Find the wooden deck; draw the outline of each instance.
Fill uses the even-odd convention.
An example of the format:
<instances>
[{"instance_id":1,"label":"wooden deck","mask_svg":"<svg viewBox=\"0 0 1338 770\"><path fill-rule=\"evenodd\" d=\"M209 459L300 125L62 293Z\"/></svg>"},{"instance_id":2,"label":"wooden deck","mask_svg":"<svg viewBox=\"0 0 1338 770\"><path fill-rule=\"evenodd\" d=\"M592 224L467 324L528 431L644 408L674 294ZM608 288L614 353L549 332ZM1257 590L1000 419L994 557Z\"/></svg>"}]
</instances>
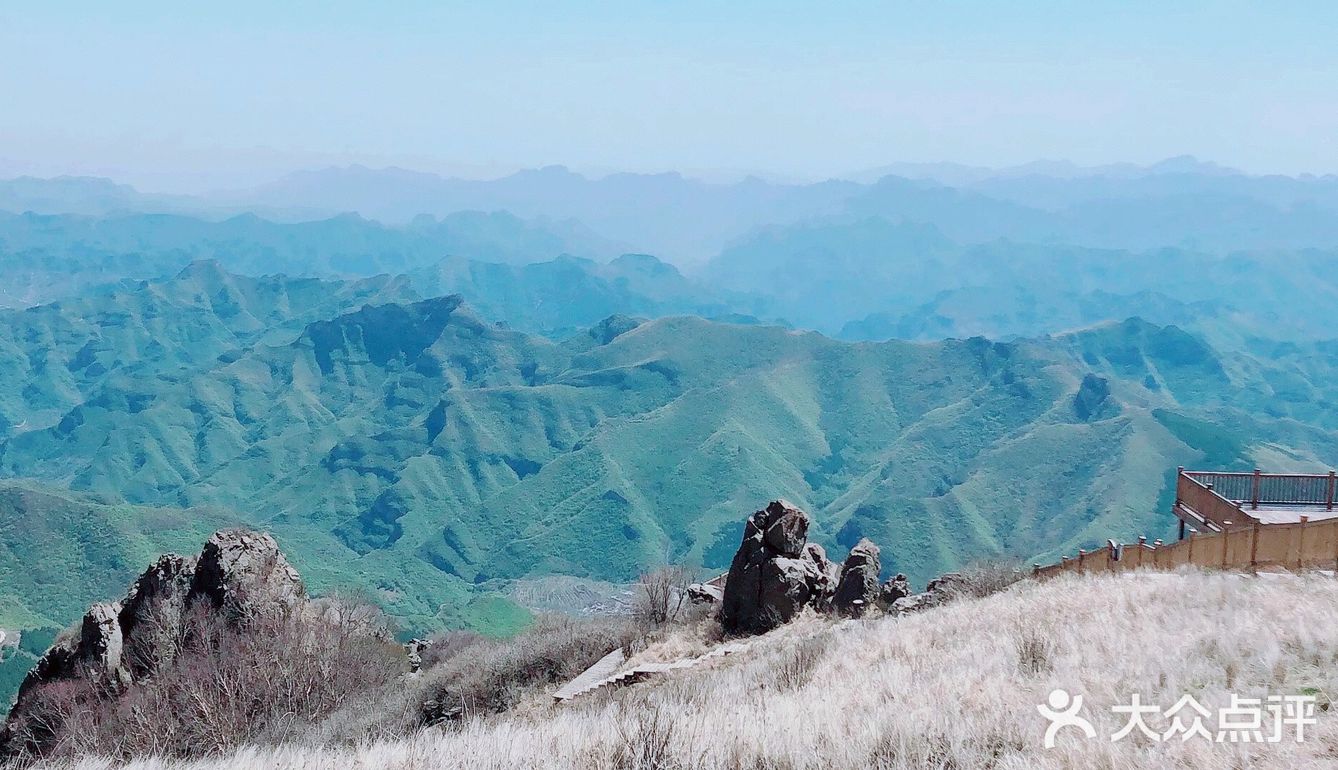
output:
<instances>
[{"instance_id":1,"label":"wooden deck","mask_svg":"<svg viewBox=\"0 0 1338 770\"><path fill-rule=\"evenodd\" d=\"M1257 469L1251 472L1188 471L1181 467L1177 475L1176 498L1173 511L1181 522L1181 537L1188 530L1206 533L1253 527L1257 524L1278 525L1324 520L1338 517L1335 507L1335 471L1324 474L1284 474L1264 473Z\"/></svg>"},{"instance_id":2,"label":"wooden deck","mask_svg":"<svg viewBox=\"0 0 1338 770\"><path fill-rule=\"evenodd\" d=\"M1047 566L1033 565L1038 578L1068 572L1097 572L1147 568L1169 569L1189 565L1207 568L1265 570L1325 569L1338 571L1338 512L1335 508L1338 474L1268 474L1256 469L1252 472L1189 471L1179 468L1173 512L1180 520L1180 540L1170 543L1139 537L1137 543L1121 544L1111 541L1096 551L1079 550L1076 557L1062 557L1059 563Z\"/></svg>"}]
</instances>

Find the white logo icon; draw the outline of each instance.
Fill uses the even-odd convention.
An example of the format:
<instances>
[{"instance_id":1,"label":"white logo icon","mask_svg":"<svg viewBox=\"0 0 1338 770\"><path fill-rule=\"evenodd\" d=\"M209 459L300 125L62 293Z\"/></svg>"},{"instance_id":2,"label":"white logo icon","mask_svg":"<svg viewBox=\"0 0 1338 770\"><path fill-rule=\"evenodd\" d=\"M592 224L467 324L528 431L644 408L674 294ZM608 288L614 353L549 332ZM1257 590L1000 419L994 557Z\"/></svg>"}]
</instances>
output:
<instances>
[{"instance_id":1,"label":"white logo icon","mask_svg":"<svg viewBox=\"0 0 1338 770\"><path fill-rule=\"evenodd\" d=\"M1065 689L1055 689L1048 696L1048 705L1042 704L1037 706L1039 713L1051 722L1044 735L1044 745L1046 749L1054 748L1056 736L1059 730L1065 727L1071 727L1081 730L1088 739L1096 737L1096 732L1092 724L1086 719L1078 715L1082 708L1082 695L1070 695Z\"/></svg>"}]
</instances>

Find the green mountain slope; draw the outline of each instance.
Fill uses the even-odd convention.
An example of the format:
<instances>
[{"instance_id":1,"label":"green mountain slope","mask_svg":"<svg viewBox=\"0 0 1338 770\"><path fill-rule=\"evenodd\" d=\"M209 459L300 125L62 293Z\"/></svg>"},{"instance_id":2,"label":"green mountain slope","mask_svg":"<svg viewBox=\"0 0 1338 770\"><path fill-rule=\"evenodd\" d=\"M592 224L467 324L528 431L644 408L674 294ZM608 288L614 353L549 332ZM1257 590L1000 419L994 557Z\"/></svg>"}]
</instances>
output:
<instances>
[{"instance_id":1,"label":"green mountain slope","mask_svg":"<svg viewBox=\"0 0 1338 770\"><path fill-rule=\"evenodd\" d=\"M406 281L382 277L349 282L284 277L250 278L224 272L216 261L195 262L169 280L128 281L87 293L79 297L17 311L0 311L0 437L11 431L52 426L76 405L90 398L104 383L119 377L137 379L211 367L222 358L259 342L290 342L311 322L363 306L417 297Z\"/></svg>"},{"instance_id":2,"label":"green mountain slope","mask_svg":"<svg viewBox=\"0 0 1338 770\"><path fill-rule=\"evenodd\" d=\"M656 317L671 315L696 315L709 318L736 314L774 316L774 303L761 297L718 291L682 275L676 268L649 255L625 254L605 264L570 256L523 265L508 265L453 257L409 272L407 277L423 297L458 293L484 317L501 321L517 329L553 336L567 336L616 314Z\"/></svg>"},{"instance_id":3,"label":"green mountain slope","mask_svg":"<svg viewBox=\"0 0 1338 770\"><path fill-rule=\"evenodd\" d=\"M741 516L769 498L784 495L815 514L813 537L837 551L868 535L885 545L884 566L921 580L982 555L1049 555L1109 538L1167 531L1167 470L1203 461L1277 459L1308 468L1338 458L1330 412L1309 397L1329 393L1338 353L1326 346L1224 354L1179 329L1133 320L1056 337L1013 342L845 343L810 333L672 317L646 323L618 316L560 342L499 327L476 316L455 296L412 303L369 306L310 324L291 342L260 338L220 358L182 360L177 369L127 367L95 384L84 399L48 428L16 431L0 445L0 473L145 505L214 508L273 530L316 587L367 589L412 627L468 622L483 613L484 597L515 579L555 573L621 582L666 559L723 568L737 544ZM1229 430L1239 447L1224 452L1199 425ZM1271 412L1257 407L1290 397Z\"/></svg>"}]
</instances>

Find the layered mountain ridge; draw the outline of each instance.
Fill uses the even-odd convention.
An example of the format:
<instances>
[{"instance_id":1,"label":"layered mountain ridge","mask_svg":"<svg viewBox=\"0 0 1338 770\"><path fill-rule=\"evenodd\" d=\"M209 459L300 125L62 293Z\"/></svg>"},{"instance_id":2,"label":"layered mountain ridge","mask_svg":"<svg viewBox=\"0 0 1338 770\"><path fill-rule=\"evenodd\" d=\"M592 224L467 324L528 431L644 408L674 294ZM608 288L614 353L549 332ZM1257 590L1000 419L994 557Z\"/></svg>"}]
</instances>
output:
<instances>
[{"instance_id":1,"label":"layered mountain ridge","mask_svg":"<svg viewBox=\"0 0 1338 770\"><path fill-rule=\"evenodd\" d=\"M666 558L718 569L737 540L738 511L780 494L814 512L814 539L846 549L864 535L889 545L885 565L919 580L980 556L1053 554L1119 533L1156 533L1166 527L1167 470L1208 455L1239 464L1285 455L1296 465L1316 465L1334 449L1332 350L1322 345L1224 353L1185 331L1134 320L1052 337L1001 343L979 338L928 343L846 343L811 333L677 317L647 321L618 316L559 341L499 327L480 317L458 296L396 302L363 301L397 285L380 280L367 285L315 284L303 309L325 309L331 317L310 321L297 311L261 320L233 301L153 306L168 314L201 314L197 327L228 335L214 346L141 346L145 360L81 382L40 424L11 425L0 447L0 474L141 505L231 511L236 522L270 528L317 586L357 586L374 592L392 612L414 624L473 622L465 609L516 579L551 573L622 582ZM173 293L150 281L138 301ZM220 313L245 322L241 333L214 317ZM250 284L276 293L286 278ZM227 276L203 265L197 269L229 286Z\"/></svg>"}]
</instances>

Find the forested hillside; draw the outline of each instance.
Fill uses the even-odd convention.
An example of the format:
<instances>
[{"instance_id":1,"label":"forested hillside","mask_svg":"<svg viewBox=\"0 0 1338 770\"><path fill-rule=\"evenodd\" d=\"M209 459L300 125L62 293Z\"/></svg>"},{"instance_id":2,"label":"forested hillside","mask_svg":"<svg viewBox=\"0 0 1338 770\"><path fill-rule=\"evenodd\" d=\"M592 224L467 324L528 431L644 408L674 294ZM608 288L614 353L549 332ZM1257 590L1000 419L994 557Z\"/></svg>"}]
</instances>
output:
<instances>
[{"instance_id":1,"label":"forested hillside","mask_svg":"<svg viewBox=\"0 0 1338 770\"><path fill-rule=\"evenodd\" d=\"M368 590L410 625L512 623L517 610L494 596L515 579L556 574L622 582L665 560L721 569L738 539L739 513L770 497L785 496L815 513L815 538L836 550L867 536L889 545L886 567L920 580L979 557L1051 555L1116 534L1156 533L1167 528L1167 473L1201 459L1236 465L1286 456L1289 468L1316 465L1334 449L1330 347L1287 347L1224 354L1184 331L1133 320L1066 335L999 344L982 338L931 343L844 343L810 332L673 317L649 322L619 315L559 341L499 327L470 310L458 296L386 303L404 287L394 280L351 283L238 278L204 263L175 278L9 315L0 331L19 374L4 389L8 436L0 445L2 474L142 505L227 511L226 518L272 529L315 585Z\"/></svg>"}]
</instances>

